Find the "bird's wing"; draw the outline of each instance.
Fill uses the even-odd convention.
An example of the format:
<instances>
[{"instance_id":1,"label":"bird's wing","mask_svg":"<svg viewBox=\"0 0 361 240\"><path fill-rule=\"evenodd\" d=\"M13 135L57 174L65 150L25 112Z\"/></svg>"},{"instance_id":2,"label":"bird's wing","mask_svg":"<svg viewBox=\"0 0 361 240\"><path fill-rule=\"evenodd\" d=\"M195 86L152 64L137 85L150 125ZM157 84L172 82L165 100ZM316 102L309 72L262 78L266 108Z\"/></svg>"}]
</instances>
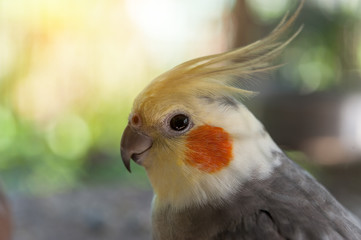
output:
<instances>
[{"instance_id":1,"label":"bird's wing","mask_svg":"<svg viewBox=\"0 0 361 240\"><path fill-rule=\"evenodd\" d=\"M355 239L361 239L361 227L359 221L347 210L321 185L309 174L289 159L282 153L275 153L274 156L280 159L282 163L281 166L277 167L268 179L250 181L241 187L241 189L232 202L231 212L229 212L233 219L241 219L238 224L234 232L242 236L249 234L256 237L255 239ZM270 235L266 238L262 238L263 235Z\"/></svg>"},{"instance_id":2,"label":"bird's wing","mask_svg":"<svg viewBox=\"0 0 361 240\"><path fill-rule=\"evenodd\" d=\"M244 220L240 223L234 228L229 228L222 232L212 239L217 240L261 240L265 239L270 240L283 240L287 239L279 232L277 227L271 215L266 211L261 210L252 217L248 218L245 222Z\"/></svg>"}]
</instances>

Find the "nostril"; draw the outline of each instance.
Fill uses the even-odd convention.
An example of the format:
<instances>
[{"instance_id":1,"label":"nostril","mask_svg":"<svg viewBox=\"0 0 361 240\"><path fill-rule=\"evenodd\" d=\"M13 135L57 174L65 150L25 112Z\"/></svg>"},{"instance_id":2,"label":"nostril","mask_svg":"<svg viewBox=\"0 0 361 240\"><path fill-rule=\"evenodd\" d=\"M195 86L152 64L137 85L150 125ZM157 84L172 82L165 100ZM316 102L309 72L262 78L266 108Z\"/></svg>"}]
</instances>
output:
<instances>
[{"instance_id":1,"label":"nostril","mask_svg":"<svg viewBox=\"0 0 361 240\"><path fill-rule=\"evenodd\" d=\"M133 116L131 118L131 124L134 126L140 126L141 122L140 116L137 114L133 114Z\"/></svg>"}]
</instances>

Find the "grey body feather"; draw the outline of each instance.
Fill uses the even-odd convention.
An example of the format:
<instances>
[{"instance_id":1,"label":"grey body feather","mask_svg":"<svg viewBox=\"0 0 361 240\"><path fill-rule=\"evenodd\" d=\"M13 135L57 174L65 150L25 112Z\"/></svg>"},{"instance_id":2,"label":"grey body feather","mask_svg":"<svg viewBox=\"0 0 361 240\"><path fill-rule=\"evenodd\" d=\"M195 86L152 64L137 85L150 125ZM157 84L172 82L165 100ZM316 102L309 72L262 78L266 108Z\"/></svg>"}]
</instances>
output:
<instances>
[{"instance_id":1,"label":"grey body feather","mask_svg":"<svg viewBox=\"0 0 361 240\"><path fill-rule=\"evenodd\" d=\"M177 240L190 239L195 240L200 239L204 240L253 239L301 239L313 240L326 239L361 239L361 231L360 222L332 197L330 193L305 171L286 157L283 153L274 153L273 157L281 159L282 164L276 168L269 178L261 180L252 180L240 186L239 191L229 199L219 206L207 205L200 207L189 208L176 212L169 207L153 213L153 240Z\"/></svg>"}]
</instances>

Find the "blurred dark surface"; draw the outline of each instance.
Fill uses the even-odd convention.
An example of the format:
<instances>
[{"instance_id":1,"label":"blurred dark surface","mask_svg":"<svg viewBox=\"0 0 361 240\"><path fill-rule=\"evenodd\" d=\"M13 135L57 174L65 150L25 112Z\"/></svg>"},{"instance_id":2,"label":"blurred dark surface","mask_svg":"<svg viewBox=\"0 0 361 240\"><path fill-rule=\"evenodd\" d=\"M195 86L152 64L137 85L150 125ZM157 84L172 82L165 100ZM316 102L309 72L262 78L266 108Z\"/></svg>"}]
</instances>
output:
<instances>
[{"instance_id":1,"label":"blurred dark surface","mask_svg":"<svg viewBox=\"0 0 361 240\"><path fill-rule=\"evenodd\" d=\"M81 239L114 240L151 240L150 211L150 205L152 197L151 191L132 187L128 187L116 185L112 186L106 185L107 186L90 187L82 188L75 191L69 191L49 196L34 196L12 195L11 198L13 209L15 228L14 240L51 240L56 239L77 240ZM355 182L355 179L359 179L361 172L361 163L356 166L350 166L347 168L329 168L317 169L321 172L320 179L337 199L356 215L361 218L361 191L359 187L361 183L360 181Z\"/></svg>"},{"instance_id":2,"label":"blurred dark surface","mask_svg":"<svg viewBox=\"0 0 361 240\"><path fill-rule=\"evenodd\" d=\"M347 116L355 121L346 123L343 114L347 101L351 94L327 91L302 95L293 93L276 93L265 96L258 97L249 102L249 107L258 119L263 122L265 127L277 144L285 150L300 151L307 154L309 160L321 164L329 165L332 164L346 164L350 162L361 160L361 144L358 139L357 128L361 129L361 125L357 123L358 108L354 109L356 116ZM350 128L354 127L355 132L353 136L353 140L345 142L345 129L343 129L345 124L350 124Z\"/></svg>"},{"instance_id":3,"label":"blurred dark surface","mask_svg":"<svg viewBox=\"0 0 361 240\"><path fill-rule=\"evenodd\" d=\"M14 240L52 240L56 239L77 240L90 240L94 239L111 240L146 240L151 239L150 230L150 206L152 198L152 194L150 190L146 190L135 187L130 187L118 185L85 187L71 191L67 191L47 196L34 196L15 194L10 197L15 226Z\"/></svg>"}]
</instances>

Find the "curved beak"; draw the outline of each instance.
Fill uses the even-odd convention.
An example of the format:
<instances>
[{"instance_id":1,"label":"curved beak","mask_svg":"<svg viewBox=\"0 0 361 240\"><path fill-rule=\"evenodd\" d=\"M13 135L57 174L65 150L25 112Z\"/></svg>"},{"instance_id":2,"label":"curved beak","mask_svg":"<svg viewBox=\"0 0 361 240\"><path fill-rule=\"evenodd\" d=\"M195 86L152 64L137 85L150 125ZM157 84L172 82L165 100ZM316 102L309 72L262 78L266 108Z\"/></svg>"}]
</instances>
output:
<instances>
[{"instance_id":1,"label":"curved beak","mask_svg":"<svg viewBox=\"0 0 361 240\"><path fill-rule=\"evenodd\" d=\"M124 164L128 171L131 172L130 165L130 159L133 159L136 163L141 164L141 162L142 158L146 155L147 151L151 148L153 143L152 139L148 136L141 133L135 130L131 127L128 125L125 129L122 136L120 147L121 156Z\"/></svg>"}]
</instances>

